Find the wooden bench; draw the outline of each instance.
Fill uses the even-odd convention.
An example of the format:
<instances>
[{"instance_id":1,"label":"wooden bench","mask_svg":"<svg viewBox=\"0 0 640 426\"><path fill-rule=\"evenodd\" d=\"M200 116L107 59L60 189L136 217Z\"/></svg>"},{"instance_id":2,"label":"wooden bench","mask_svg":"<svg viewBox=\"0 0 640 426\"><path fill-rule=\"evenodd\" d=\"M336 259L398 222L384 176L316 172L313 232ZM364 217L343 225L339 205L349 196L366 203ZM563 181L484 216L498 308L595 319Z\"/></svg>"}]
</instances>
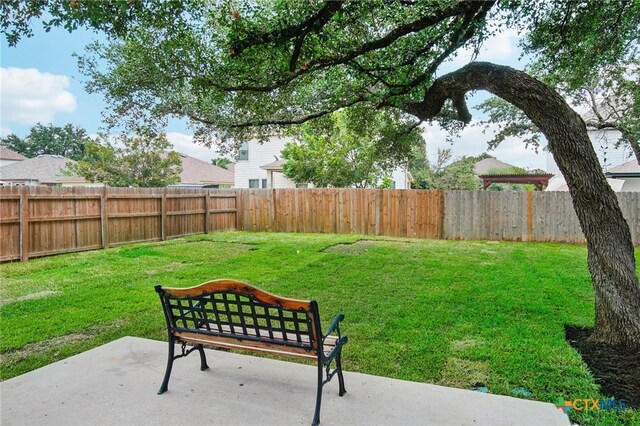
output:
<instances>
[{"instance_id":1,"label":"wooden bench","mask_svg":"<svg viewBox=\"0 0 640 426\"><path fill-rule=\"evenodd\" d=\"M312 424L317 425L320 421L320 412L322 388L337 373L339 381L339 396L346 394L341 362L342 346L347 343L347 337L340 334L339 324L344 318L343 314L337 315L326 332L322 333L317 302L291 299L276 296L239 281L222 279L211 281L191 288L169 288L158 286L154 287L160 297L168 329L169 351L165 375L158 394L166 392L174 360L188 355L195 350L199 351L202 371L208 369L203 347L220 348L261 352L275 355L295 357L317 361L317 391L315 411ZM175 355L175 343L181 343L181 355ZM335 359L335 368L331 371L331 364Z\"/></svg>"}]
</instances>

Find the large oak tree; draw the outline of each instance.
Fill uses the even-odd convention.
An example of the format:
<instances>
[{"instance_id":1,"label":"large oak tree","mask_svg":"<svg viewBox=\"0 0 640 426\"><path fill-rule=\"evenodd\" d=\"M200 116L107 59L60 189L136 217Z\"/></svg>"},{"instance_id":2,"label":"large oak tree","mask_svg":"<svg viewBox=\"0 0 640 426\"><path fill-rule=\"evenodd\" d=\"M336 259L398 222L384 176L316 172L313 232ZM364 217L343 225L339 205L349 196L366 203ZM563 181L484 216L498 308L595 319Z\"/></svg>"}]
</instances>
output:
<instances>
[{"instance_id":1,"label":"large oak tree","mask_svg":"<svg viewBox=\"0 0 640 426\"><path fill-rule=\"evenodd\" d=\"M512 1L410 0L329 1L307 0L166 2L162 0L90 1L43 0L26 4L18 0L3 1L0 22L12 44L30 31L29 20L47 11L47 26L62 25L71 30L82 24L107 32L113 42L92 48L93 53L81 60L81 67L90 78L89 89L105 93L114 119L163 123L168 116L188 117L198 140L209 144L214 137L227 142L279 132L282 126L298 124L356 104L377 108L394 108L419 120L459 121L467 124L472 119L464 98L471 91L486 90L519 108L545 134L551 151L568 184L575 210L587 240L589 266L595 291L596 315L594 340L640 346L640 294L631 237L615 195L607 183L587 134L585 123L555 90L521 71L495 64L475 62L437 78L436 70L462 47L476 47L493 32L507 25L526 30L528 50L543 59L546 67L575 71L572 75L589 74L614 63L637 47L640 22L640 2L629 0L598 2L586 0Z\"/></svg>"}]
</instances>

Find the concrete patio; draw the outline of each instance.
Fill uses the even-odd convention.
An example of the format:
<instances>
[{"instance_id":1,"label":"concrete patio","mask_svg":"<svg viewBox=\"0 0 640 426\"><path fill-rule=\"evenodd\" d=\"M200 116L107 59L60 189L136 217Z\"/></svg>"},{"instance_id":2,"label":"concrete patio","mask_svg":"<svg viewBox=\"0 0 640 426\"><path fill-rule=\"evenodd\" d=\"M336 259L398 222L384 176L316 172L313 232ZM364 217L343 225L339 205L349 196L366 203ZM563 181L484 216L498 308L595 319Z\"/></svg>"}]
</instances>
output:
<instances>
[{"instance_id":1,"label":"concrete patio","mask_svg":"<svg viewBox=\"0 0 640 426\"><path fill-rule=\"evenodd\" d=\"M217 351L206 351L210 370L201 373L197 353L175 362L168 392L160 396L156 393L163 375L166 359L166 343L131 337L124 338L1 383L1 425L27 424L77 425L206 424L284 425L293 424L311 424L315 399L316 367ZM321 416L321 424L412 425L570 425L568 418L551 404L361 374L345 372L347 394L341 399L337 394L337 378L324 388Z\"/></svg>"}]
</instances>

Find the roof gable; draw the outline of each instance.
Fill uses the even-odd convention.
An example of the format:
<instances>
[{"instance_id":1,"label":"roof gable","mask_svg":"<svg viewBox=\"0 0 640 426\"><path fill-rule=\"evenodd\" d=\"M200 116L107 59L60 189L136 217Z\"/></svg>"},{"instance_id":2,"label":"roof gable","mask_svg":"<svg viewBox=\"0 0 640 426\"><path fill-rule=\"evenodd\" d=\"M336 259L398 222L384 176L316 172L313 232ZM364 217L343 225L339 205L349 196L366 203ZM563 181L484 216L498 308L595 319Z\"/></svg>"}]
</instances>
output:
<instances>
[{"instance_id":1,"label":"roof gable","mask_svg":"<svg viewBox=\"0 0 640 426\"><path fill-rule=\"evenodd\" d=\"M19 161L27 160L28 158L23 155L16 152L5 147L0 145L0 160Z\"/></svg>"},{"instance_id":2,"label":"roof gable","mask_svg":"<svg viewBox=\"0 0 640 426\"><path fill-rule=\"evenodd\" d=\"M233 172L222 168L185 154L179 153L182 163L182 171L180 175L180 183L183 184L201 185L210 184L228 184L232 185L234 182L234 176Z\"/></svg>"},{"instance_id":3,"label":"roof gable","mask_svg":"<svg viewBox=\"0 0 640 426\"><path fill-rule=\"evenodd\" d=\"M500 161L494 158L488 158L477 162L474 167L474 171L476 175L481 175L486 174L489 170L493 169L512 168L516 166Z\"/></svg>"}]
</instances>

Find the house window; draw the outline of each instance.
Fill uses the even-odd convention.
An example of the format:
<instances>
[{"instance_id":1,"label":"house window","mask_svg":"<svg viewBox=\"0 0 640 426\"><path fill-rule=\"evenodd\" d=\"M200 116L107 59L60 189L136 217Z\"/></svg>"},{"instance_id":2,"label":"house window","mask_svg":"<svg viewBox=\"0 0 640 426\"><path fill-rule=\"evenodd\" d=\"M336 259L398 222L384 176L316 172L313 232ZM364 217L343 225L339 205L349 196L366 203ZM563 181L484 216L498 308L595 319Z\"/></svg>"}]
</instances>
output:
<instances>
[{"instance_id":1,"label":"house window","mask_svg":"<svg viewBox=\"0 0 640 426\"><path fill-rule=\"evenodd\" d=\"M238 153L238 160L248 160L248 142L243 142L240 147Z\"/></svg>"},{"instance_id":2,"label":"house window","mask_svg":"<svg viewBox=\"0 0 640 426\"><path fill-rule=\"evenodd\" d=\"M256 189L260 188L260 180L258 179L249 179L249 188L253 188Z\"/></svg>"},{"instance_id":3,"label":"house window","mask_svg":"<svg viewBox=\"0 0 640 426\"><path fill-rule=\"evenodd\" d=\"M267 179L262 179L261 182L262 186L260 186L264 189L267 188Z\"/></svg>"},{"instance_id":4,"label":"house window","mask_svg":"<svg viewBox=\"0 0 640 426\"><path fill-rule=\"evenodd\" d=\"M396 181L392 181L391 189L396 189Z\"/></svg>"},{"instance_id":5,"label":"house window","mask_svg":"<svg viewBox=\"0 0 640 426\"><path fill-rule=\"evenodd\" d=\"M309 187L308 184L309 183L303 183L299 184L296 184L296 188L301 189L305 189Z\"/></svg>"}]
</instances>

